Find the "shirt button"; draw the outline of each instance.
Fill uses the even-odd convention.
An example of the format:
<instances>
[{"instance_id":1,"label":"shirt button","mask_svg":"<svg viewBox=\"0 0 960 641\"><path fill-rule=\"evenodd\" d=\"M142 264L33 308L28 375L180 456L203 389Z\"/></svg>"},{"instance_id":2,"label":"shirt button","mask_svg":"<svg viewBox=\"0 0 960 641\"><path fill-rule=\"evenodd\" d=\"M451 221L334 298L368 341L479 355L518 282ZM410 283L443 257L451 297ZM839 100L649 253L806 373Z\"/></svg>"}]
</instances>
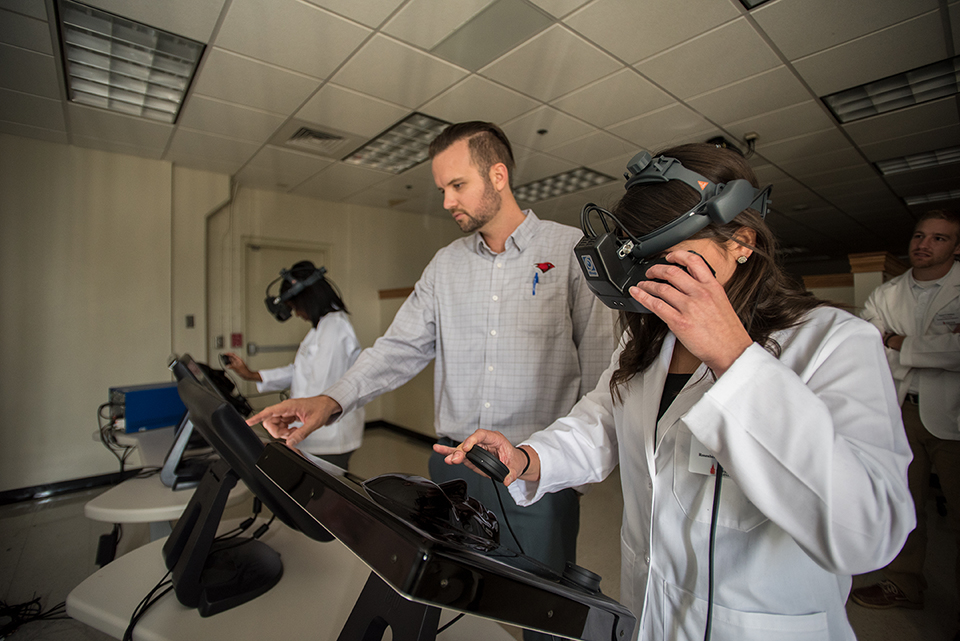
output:
<instances>
[{"instance_id":1,"label":"shirt button","mask_svg":"<svg viewBox=\"0 0 960 641\"><path fill-rule=\"evenodd\" d=\"M496 266L498 269L501 268L502 268L502 263L497 263Z\"/></svg>"},{"instance_id":2,"label":"shirt button","mask_svg":"<svg viewBox=\"0 0 960 641\"><path fill-rule=\"evenodd\" d=\"M493 370L494 372L494 368L491 364L491 366L488 366L488 371L492 372Z\"/></svg>"},{"instance_id":3,"label":"shirt button","mask_svg":"<svg viewBox=\"0 0 960 641\"><path fill-rule=\"evenodd\" d=\"M490 408L491 404L488 402L487 401L484 405L485 408Z\"/></svg>"},{"instance_id":4,"label":"shirt button","mask_svg":"<svg viewBox=\"0 0 960 641\"><path fill-rule=\"evenodd\" d=\"M497 295L493 295L492 298L493 301L498 301L499 297Z\"/></svg>"},{"instance_id":5,"label":"shirt button","mask_svg":"<svg viewBox=\"0 0 960 641\"><path fill-rule=\"evenodd\" d=\"M496 330L491 330L490 335L492 336L496 336L497 333Z\"/></svg>"},{"instance_id":6,"label":"shirt button","mask_svg":"<svg viewBox=\"0 0 960 641\"><path fill-rule=\"evenodd\" d=\"M649 565L650 561L650 557L648 553L644 555L644 559L647 564Z\"/></svg>"}]
</instances>

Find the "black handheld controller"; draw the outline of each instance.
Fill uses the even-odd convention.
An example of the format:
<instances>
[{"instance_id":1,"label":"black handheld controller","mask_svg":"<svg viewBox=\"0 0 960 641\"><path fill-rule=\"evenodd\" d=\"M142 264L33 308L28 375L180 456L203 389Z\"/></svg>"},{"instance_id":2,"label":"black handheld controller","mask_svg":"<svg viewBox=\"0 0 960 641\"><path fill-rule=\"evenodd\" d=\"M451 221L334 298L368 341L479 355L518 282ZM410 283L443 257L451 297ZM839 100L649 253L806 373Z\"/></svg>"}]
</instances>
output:
<instances>
[{"instance_id":1,"label":"black handheld controller","mask_svg":"<svg viewBox=\"0 0 960 641\"><path fill-rule=\"evenodd\" d=\"M502 484L509 472L509 468L505 465L493 454L476 444L470 451L465 452L467 460L493 479Z\"/></svg>"}]
</instances>

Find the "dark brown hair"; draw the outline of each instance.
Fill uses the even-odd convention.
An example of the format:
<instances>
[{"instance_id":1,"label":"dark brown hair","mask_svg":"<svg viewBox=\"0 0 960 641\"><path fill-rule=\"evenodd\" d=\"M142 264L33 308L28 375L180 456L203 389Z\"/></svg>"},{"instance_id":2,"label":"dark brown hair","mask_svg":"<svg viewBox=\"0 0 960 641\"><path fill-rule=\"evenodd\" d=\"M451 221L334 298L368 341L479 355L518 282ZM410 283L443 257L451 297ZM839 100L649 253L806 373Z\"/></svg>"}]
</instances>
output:
<instances>
[{"instance_id":1,"label":"dark brown hair","mask_svg":"<svg viewBox=\"0 0 960 641\"><path fill-rule=\"evenodd\" d=\"M429 155L431 159L458 141L467 138L472 161L478 168L482 176L487 177L490 169L494 164L502 163L507 167L509 178L513 176L515 164L511 146L506 136L498 126L492 123L479 121L470 121L450 125L433 140L429 147Z\"/></svg>"},{"instance_id":2,"label":"dark brown hair","mask_svg":"<svg viewBox=\"0 0 960 641\"><path fill-rule=\"evenodd\" d=\"M828 303L814 298L787 275L776 261L776 238L757 211L748 208L729 223L722 225L710 224L691 238L712 240L722 247L730 240L742 244L734 235L743 228L753 229L757 237L749 260L738 267L725 288L729 300L752 339L772 353L779 355L780 345L771 337L775 332L797 325L809 310ZM611 211L634 236L642 236L670 222L699 203L699 195L683 182L672 180L668 182L632 186ZM638 373L645 371L657 359L668 330L667 325L654 314L621 312L620 323L627 335L627 342L610 382L611 393L622 401L619 389ZM678 159L685 168L699 173L718 184L744 178L758 188L756 177L746 160L736 152L707 144L686 144L657 154Z\"/></svg>"}]
</instances>

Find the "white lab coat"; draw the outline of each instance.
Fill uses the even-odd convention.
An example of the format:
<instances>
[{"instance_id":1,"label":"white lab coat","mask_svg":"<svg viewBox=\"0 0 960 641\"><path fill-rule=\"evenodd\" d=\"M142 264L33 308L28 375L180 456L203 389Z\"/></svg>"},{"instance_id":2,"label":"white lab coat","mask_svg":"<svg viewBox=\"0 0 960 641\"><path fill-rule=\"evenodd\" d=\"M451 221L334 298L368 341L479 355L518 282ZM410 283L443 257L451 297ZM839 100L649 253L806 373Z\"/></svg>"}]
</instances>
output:
<instances>
[{"instance_id":1,"label":"white lab coat","mask_svg":"<svg viewBox=\"0 0 960 641\"><path fill-rule=\"evenodd\" d=\"M919 394L919 410L922 423L930 433L941 439L960 440L960 334L954 331L960 324L960 263L955 262L941 283L940 288L927 310L921 327L917 327L914 311L915 299L911 291L912 283L911 270L877 287L868 297L862 316L883 332L890 331L906 337L900 351L889 349L885 350L896 385L901 405L912 384L916 384Z\"/></svg>"},{"instance_id":2,"label":"white lab coat","mask_svg":"<svg viewBox=\"0 0 960 641\"><path fill-rule=\"evenodd\" d=\"M539 483L516 482L509 489L522 506L533 502L549 491L604 479L619 463L623 489L621 601L641 618L638 639L662 641L703 639L706 612L709 529L715 477L707 473L712 451L729 475L723 479L715 554L713 641L855 640L844 610L853 575L882 567L896 555L916 521L905 474L911 455L903 431L893 385L875 329L853 316L830 307L812 310L801 327L777 334L783 352L779 359L754 343L717 382L702 364L658 423L654 450L656 414L676 337L669 333L657 362L626 385L623 404L613 402L607 385L619 358L619 350L596 388L575 406L569 415L527 440L542 459Z\"/></svg>"},{"instance_id":3,"label":"white lab coat","mask_svg":"<svg viewBox=\"0 0 960 641\"><path fill-rule=\"evenodd\" d=\"M257 386L259 392L277 391L289 388L292 399L319 395L342 376L355 362L361 351L360 346L347 314L341 311L327 313L320 320L316 328L311 328L301 343L293 363L285 367L259 370L262 380ZM314 431L299 445L300 449L315 455L340 454L353 451L361 445L364 426L365 414L362 407L343 416L334 423Z\"/></svg>"}]
</instances>

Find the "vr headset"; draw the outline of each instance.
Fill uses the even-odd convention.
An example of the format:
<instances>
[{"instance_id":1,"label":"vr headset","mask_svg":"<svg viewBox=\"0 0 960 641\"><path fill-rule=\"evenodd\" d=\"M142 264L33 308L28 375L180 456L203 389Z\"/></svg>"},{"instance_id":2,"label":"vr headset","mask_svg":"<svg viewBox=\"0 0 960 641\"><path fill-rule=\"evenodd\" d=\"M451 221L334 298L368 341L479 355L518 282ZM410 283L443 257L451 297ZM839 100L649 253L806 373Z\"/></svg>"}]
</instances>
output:
<instances>
[{"instance_id":1,"label":"vr headset","mask_svg":"<svg viewBox=\"0 0 960 641\"><path fill-rule=\"evenodd\" d=\"M303 280L297 280L289 270L282 269L279 277L268 284L266 292L265 304L268 310L278 321L283 322L291 318L292 312L288 302L306 289L323 278L327 270L323 267L314 270L312 274ZM270 294L270 287L281 281L291 282L291 287L284 292L274 296Z\"/></svg>"},{"instance_id":2,"label":"vr headset","mask_svg":"<svg viewBox=\"0 0 960 641\"><path fill-rule=\"evenodd\" d=\"M738 179L718 185L699 174L685 168L677 159L664 156L651 157L650 152L642 151L630 160L627 166L625 190L639 184L663 183L678 179L700 194L700 203L671 222L639 238L629 232L612 213L592 203L587 203L581 211L581 227L585 237L573 248L589 288L606 306L617 310L644 313L650 312L631 297L628 290L640 281L647 280L646 271L653 265L670 263L662 258L653 258L667 249L691 237L712 222L722 224L730 222L744 210L753 207L765 218L772 186L758 191L748 180ZM596 234L589 219L592 212L597 212L604 227L604 234ZM608 220L613 223L613 229L608 224Z\"/></svg>"}]
</instances>

